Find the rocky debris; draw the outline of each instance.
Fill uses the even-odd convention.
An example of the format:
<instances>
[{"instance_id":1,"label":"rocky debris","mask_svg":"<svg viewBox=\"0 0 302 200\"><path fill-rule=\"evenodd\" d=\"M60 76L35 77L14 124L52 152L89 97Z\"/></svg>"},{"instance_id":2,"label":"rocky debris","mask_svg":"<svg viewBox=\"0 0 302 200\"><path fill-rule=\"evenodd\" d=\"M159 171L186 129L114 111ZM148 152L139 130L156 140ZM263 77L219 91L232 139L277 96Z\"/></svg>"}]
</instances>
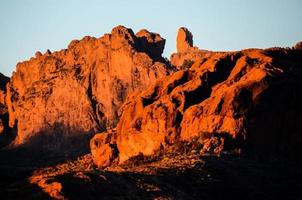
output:
<instances>
[{"instance_id":1,"label":"rocky debris","mask_svg":"<svg viewBox=\"0 0 302 200\"><path fill-rule=\"evenodd\" d=\"M118 109L129 93L142 90L159 78L166 76L171 70L166 62L161 56L165 43L165 39L161 38L159 34L153 33L143 30L135 35L132 30L122 26L116 26L110 34L106 34L100 38L96 38L87 36L80 40L75 40L70 43L67 49L55 52L48 51L44 54L37 52L35 58L17 64L17 68L7 86L6 103L9 115L9 126L16 129L15 147L21 145L47 148L50 151L63 152L66 148L77 149L88 147L86 140L79 139L93 134L115 126L118 120Z\"/></svg>"},{"instance_id":2,"label":"rocky debris","mask_svg":"<svg viewBox=\"0 0 302 200\"><path fill-rule=\"evenodd\" d=\"M302 90L302 73L300 65L302 61L302 55L300 51L288 49L277 48L264 50L258 49L251 49L235 52L206 54L203 59L195 62L189 69L177 71L170 76L159 80L145 91L140 92L130 95L120 109L121 117L117 127L117 131L112 133L118 149L118 159L120 164L137 155L149 156L181 141L190 142L197 136L205 151L209 150L218 153L226 149L234 149L239 152L246 152L254 156L278 158L295 158L301 149L302 139L300 135L302 119L301 110Z\"/></svg>"},{"instance_id":3,"label":"rocky debris","mask_svg":"<svg viewBox=\"0 0 302 200\"><path fill-rule=\"evenodd\" d=\"M58 182L54 181L51 181L51 179L41 179L37 184L37 186L41 188L45 193L49 194L50 197L55 199L59 199L61 200L65 199L63 195L62 197L61 191L62 193L62 184Z\"/></svg>"},{"instance_id":4,"label":"rocky debris","mask_svg":"<svg viewBox=\"0 0 302 200\"><path fill-rule=\"evenodd\" d=\"M92 170L92 161L91 156L92 155L88 154L87 155L79 157L77 160L68 162L54 166L45 168L38 170L34 171L31 177L28 178L30 184L35 185L40 188L41 188L44 193L48 194L50 198L57 199L66 199L63 194L63 186L61 182L54 177L58 176L72 172L75 173L74 177L78 177L82 179L86 178L84 174L84 173Z\"/></svg>"},{"instance_id":5,"label":"rocky debris","mask_svg":"<svg viewBox=\"0 0 302 200\"><path fill-rule=\"evenodd\" d=\"M178 30L177 41L177 53L173 53L171 56L170 61L171 59L171 64L181 70L184 69L191 67L191 64L196 61L201 59L207 56L207 54L213 53L205 50L202 50L198 48L193 46L193 37L192 33L186 28L182 27ZM190 65L187 64L190 63Z\"/></svg>"},{"instance_id":6,"label":"rocky debris","mask_svg":"<svg viewBox=\"0 0 302 200\"><path fill-rule=\"evenodd\" d=\"M241 157L227 156L223 155L219 157L211 156L202 156L195 152L184 153L182 152L175 152L172 154L167 154L160 159L152 161L142 162L138 165L131 163L127 165L111 166L104 169L97 169L91 166L91 155L86 155L75 161L71 161L50 167L35 170L29 174L27 179L20 180L20 174L16 174L6 179L1 178L0 183L1 187L0 191L1 199L85 199L201 199L255 199L279 199L279 197L291 197L291 199L300 199L300 182L302 175L300 168L296 168L286 164L282 165L275 163L268 164L251 160ZM0 173L4 173L3 169L4 165L0 165Z\"/></svg>"},{"instance_id":7,"label":"rocky debris","mask_svg":"<svg viewBox=\"0 0 302 200\"><path fill-rule=\"evenodd\" d=\"M220 154L223 150L224 146L224 138L222 137L210 137L212 138L207 138L201 141L202 144L203 142L203 147L201 151L202 154L207 154L205 153L220 155Z\"/></svg>"}]
</instances>

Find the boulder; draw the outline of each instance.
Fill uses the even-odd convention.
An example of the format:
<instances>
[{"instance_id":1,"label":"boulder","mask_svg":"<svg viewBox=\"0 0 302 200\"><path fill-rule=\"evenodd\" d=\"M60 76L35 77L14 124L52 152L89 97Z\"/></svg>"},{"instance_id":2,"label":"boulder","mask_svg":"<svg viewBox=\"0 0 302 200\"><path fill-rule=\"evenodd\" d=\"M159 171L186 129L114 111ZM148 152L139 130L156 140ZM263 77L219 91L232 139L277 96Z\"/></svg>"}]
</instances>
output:
<instances>
[{"instance_id":1,"label":"boulder","mask_svg":"<svg viewBox=\"0 0 302 200\"><path fill-rule=\"evenodd\" d=\"M113 136L114 136L114 133L109 130L110 131L97 134L90 140L90 147L94 164L99 167L105 167L110 165L112 161L116 158L118 153L117 150Z\"/></svg>"}]
</instances>

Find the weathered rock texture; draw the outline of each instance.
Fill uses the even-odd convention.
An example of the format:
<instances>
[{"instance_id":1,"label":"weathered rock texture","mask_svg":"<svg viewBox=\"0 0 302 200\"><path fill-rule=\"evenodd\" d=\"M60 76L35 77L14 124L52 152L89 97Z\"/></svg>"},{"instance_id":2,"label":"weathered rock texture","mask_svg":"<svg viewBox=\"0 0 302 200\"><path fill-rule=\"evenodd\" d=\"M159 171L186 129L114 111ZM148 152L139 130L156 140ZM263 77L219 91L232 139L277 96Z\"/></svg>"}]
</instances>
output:
<instances>
[{"instance_id":1,"label":"weathered rock texture","mask_svg":"<svg viewBox=\"0 0 302 200\"><path fill-rule=\"evenodd\" d=\"M66 49L53 53L48 50L45 54L37 52L35 57L27 61L17 64L17 68L8 85L6 99L9 115L9 125L16 128L17 135L13 145L28 144L35 146L48 145L53 142L54 146L49 146L49 150L68 149L72 150L74 145L89 144L84 140L79 142L82 144L76 144L82 136L94 133L116 125L118 118L117 111L126 97L130 92L142 90L159 78L166 76L170 72L166 62L161 56L165 43L165 39L161 38L159 34L151 33L146 30L140 31L136 36L132 30L121 26L114 28L110 34L105 34L102 38L85 37L81 40L73 40Z\"/></svg>"},{"instance_id":2,"label":"weathered rock texture","mask_svg":"<svg viewBox=\"0 0 302 200\"><path fill-rule=\"evenodd\" d=\"M90 147L92 155L94 162L97 166L109 166L114 160L118 155L118 149L117 151L116 141L114 137L116 134L116 130L114 129L110 129L112 130L107 130L107 132L100 133L95 135L91 140L90 143Z\"/></svg>"},{"instance_id":3,"label":"weathered rock texture","mask_svg":"<svg viewBox=\"0 0 302 200\"><path fill-rule=\"evenodd\" d=\"M117 145L119 163L122 163L130 158L141 154L146 155L151 155L179 142L191 142L197 138L200 144L204 146L205 151L211 149L217 153L224 149L241 149L253 155L274 156L290 156L297 155L302 149L301 125L302 121L302 92L302 51L278 48L266 49L268 50L254 49L249 49L237 52L217 53L206 54L203 59L197 61L188 69L178 71L168 77L159 80L147 90L129 96L120 110L121 116L116 131L105 137L115 138L113 143L110 139L110 145ZM107 144L102 140L103 146Z\"/></svg>"},{"instance_id":4,"label":"weathered rock texture","mask_svg":"<svg viewBox=\"0 0 302 200\"><path fill-rule=\"evenodd\" d=\"M177 53L173 53L171 56L170 61L171 59L171 64L179 69L185 69L191 67L192 63L196 61L208 56L207 54L211 54L211 52L204 50L202 50L198 48L193 46L193 37L192 33L186 28L182 27L178 30L177 38L176 43L177 41Z\"/></svg>"}]
</instances>

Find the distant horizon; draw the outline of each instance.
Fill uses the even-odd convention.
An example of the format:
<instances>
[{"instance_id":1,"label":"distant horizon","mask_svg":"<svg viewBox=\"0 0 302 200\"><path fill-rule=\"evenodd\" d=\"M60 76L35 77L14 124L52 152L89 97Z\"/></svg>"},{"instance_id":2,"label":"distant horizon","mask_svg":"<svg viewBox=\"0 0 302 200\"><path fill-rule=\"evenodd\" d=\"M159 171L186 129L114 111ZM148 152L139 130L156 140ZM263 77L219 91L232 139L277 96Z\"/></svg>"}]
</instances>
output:
<instances>
[{"instance_id":1,"label":"distant horizon","mask_svg":"<svg viewBox=\"0 0 302 200\"><path fill-rule=\"evenodd\" d=\"M10 77L17 63L30 59L38 51L45 52L48 48L51 52L67 48L68 44L75 39L81 39L86 35L98 38L106 33L110 33L112 28L121 25L132 29L135 33L142 29L158 33L167 40L163 56L169 58L172 53L176 52L176 38L178 28L183 26L188 28L193 34L194 45L201 49L216 51L234 51L251 48L290 47L302 40L302 29L300 21L302 17L302 1L296 0L285 1L281 0L253 1L246 0L214 1L202 1L193 0L184 2L164 1L155 0L151 2L142 2L137 0L108 2L92 0L88 1L71 1L47 0L43 1L33 0L26 0L22 1L13 0L0 2L0 73Z\"/></svg>"}]
</instances>

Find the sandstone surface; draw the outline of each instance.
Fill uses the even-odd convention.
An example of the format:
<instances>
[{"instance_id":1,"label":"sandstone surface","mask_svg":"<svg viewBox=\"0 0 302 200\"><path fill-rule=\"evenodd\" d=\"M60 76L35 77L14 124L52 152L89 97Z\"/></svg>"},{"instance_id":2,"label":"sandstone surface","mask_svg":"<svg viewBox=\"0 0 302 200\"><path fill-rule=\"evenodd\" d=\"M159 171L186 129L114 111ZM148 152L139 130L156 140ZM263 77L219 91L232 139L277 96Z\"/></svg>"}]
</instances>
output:
<instances>
[{"instance_id":1,"label":"sandstone surface","mask_svg":"<svg viewBox=\"0 0 302 200\"><path fill-rule=\"evenodd\" d=\"M221 52L206 54L203 59L197 60L190 68L178 71L169 76L159 80L145 91L134 93L127 98L120 110L121 117L116 130L110 138L116 138L115 142L119 153L117 159L120 164L133 157L140 155L150 156L181 142L191 143L198 140L199 145L197 150L204 151L213 151L212 153L218 154L225 150L232 150L238 153L246 153L256 157L271 158L295 158L301 150L302 143L301 130L302 117L301 112L302 92L302 50L275 48L269 49L249 49L233 52Z\"/></svg>"},{"instance_id":2,"label":"sandstone surface","mask_svg":"<svg viewBox=\"0 0 302 200\"><path fill-rule=\"evenodd\" d=\"M183 69L190 68L194 62L203 58L207 56L213 52L210 51L202 50L197 47L193 46L193 36L191 32L186 28L185 27L181 27L178 31L176 43L177 48L177 52L172 54L170 57L171 64L176 67L176 68L181 70Z\"/></svg>"},{"instance_id":3,"label":"sandstone surface","mask_svg":"<svg viewBox=\"0 0 302 200\"><path fill-rule=\"evenodd\" d=\"M191 32L186 28L185 27L181 27L180 29L179 27L177 38L177 52L183 52L188 50L189 49L193 47L193 36Z\"/></svg>"},{"instance_id":4,"label":"sandstone surface","mask_svg":"<svg viewBox=\"0 0 302 200\"><path fill-rule=\"evenodd\" d=\"M163 77L170 73L169 64L161 56L166 41L158 34L152 33L146 30L142 30L135 35L132 30L122 26L113 28L111 33L98 38L87 36L80 40L73 40L66 49L55 52L49 50L45 53L38 52L30 60L19 63L8 84L5 101L9 115L9 126L17 131L14 146L25 145L36 147L43 146L52 151L81 149L83 145L88 147L89 142L85 138L90 137L95 133L115 126L118 120L117 112L122 103L130 92L142 90L159 78Z\"/></svg>"}]
</instances>

